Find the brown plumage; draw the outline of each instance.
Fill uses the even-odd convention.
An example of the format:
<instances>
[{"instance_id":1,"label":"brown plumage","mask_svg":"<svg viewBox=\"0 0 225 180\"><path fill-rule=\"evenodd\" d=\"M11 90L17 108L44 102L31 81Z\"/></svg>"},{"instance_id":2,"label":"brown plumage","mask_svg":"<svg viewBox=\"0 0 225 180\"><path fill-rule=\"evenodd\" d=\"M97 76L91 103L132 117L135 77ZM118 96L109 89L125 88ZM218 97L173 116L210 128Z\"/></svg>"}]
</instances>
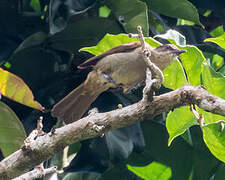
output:
<instances>
[{"instance_id":1,"label":"brown plumage","mask_svg":"<svg viewBox=\"0 0 225 180\"><path fill-rule=\"evenodd\" d=\"M132 42L134 43L123 44L90 59L78 66L79 69L84 69L90 67L94 68L88 75L87 79L79 86L70 93L55 105L51 111L52 116L64 121L67 124L75 121L81 118L82 116L91 104L100 94L110 88L115 88L119 86L123 88L123 92L126 93L133 87L145 80L146 70L146 64L142 56L141 46L139 42ZM167 44L154 48L149 45L146 46L151 52L150 60L154 63L162 70L172 63L174 58L185 51L179 49L175 46L171 44Z\"/></svg>"}]
</instances>

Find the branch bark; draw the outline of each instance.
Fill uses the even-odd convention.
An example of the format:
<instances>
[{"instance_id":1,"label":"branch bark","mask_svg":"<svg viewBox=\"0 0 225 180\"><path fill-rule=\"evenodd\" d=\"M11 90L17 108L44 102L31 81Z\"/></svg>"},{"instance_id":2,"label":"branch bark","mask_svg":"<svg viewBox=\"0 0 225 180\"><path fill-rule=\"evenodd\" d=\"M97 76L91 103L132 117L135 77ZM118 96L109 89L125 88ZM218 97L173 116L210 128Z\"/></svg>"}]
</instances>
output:
<instances>
[{"instance_id":1,"label":"branch bark","mask_svg":"<svg viewBox=\"0 0 225 180\"><path fill-rule=\"evenodd\" d=\"M36 179L41 178L49 174L56 172L57 168L57 167L54 166L46 169L37 167L38 168L34 168L34 170L28 172L16 178L12 179L13 180L32 180Z\"/></svg>"},{"instance_id":2,"label":"branch bark","mask_svg":"<svg viewBox=\"0 0 225 180\"><path fill-rule=\"evenodd\" d=\"M60 151L65 147L75 142L80 141L98 136L100 136L108 131L126 126L143 120L146 118L151 118L163 112L167 112L181 106L192 104L194 104L207 111L225 116L225 100L213 95L209 93L203 88L200 86L193 86L187 85L177 90L154 97L152 102L140 101L132 105L119 109L104 113L100 113L92 114L77 121L56 129L53 134L51 132L42 136L37 137L37 139L31 142L28 146L24 146L0 162L0 177L5 180L14 178L26 172L30 169L47 160L54 154Z\"/></svg>"}]
</instances>

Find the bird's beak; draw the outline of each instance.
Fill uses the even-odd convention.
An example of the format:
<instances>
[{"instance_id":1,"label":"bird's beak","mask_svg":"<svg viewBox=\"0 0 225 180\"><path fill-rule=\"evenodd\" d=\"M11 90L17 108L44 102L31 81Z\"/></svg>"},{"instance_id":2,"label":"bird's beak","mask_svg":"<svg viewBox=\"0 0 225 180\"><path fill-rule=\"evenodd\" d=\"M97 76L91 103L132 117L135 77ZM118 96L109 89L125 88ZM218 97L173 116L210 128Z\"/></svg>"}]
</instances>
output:
<instances>
[{"instance_id":1,"label":"bird's beak","mask_svg":"<svg viewBox=\"0 0 225 180\"><path fill-rule=\"evenodd\" d=\"M173 53L179 55L188 51L185 50L175 49L174 48Z\"/></svg>"}]
</instances>

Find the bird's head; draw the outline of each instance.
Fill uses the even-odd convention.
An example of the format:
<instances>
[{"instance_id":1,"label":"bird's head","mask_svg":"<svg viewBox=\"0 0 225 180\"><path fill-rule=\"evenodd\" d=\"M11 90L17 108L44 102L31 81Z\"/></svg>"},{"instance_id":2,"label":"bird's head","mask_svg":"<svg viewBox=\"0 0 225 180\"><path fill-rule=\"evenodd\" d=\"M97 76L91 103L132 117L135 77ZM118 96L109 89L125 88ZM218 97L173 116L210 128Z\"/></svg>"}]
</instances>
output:
<instances>
[{"instance_id":1,"label":"bird's head","mask_svg":"<svg viewBox=\"0 0 225 180\"><path fill-rule=\"evenodd\" d=\"M171 44L166 44L161 46L160 46L154 49L156 52L163 56L169 57L172 58L179 56L181 54L186 52L186 50L182 50L177 48L175 45Z\"/></svg>"},{"instance_id":2,"label":"bird's head","mask_svg":"<svg viewBox=\"0 0 225 180\"><path fill-rule=\"evenodd\" d=\"M151 59L153 63L154 63L162 70L167 67L172 63L174 59L182 53L186 52L185 50L181 50L176 47L175 45L171 44L167 44L154 48L151 52L152 59L151 57Z\"/></svg>"}]
</instances>

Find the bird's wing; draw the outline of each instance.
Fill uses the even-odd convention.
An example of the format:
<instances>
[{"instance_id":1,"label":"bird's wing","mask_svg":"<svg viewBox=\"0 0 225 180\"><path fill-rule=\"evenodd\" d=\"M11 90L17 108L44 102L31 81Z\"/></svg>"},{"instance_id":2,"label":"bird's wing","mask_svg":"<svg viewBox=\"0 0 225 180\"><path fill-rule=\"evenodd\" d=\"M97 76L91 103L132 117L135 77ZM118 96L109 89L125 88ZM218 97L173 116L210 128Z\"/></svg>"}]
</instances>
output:
<instances>
[{"instance_id":1,"label":"bird's wing","mask_svg":"<svg viewBox=\"0 0 225 180\"><path fill-rule=\"evenodd\" d=\"M99 55L95 56L91 58L90 58L78 66L78 69L85 69L91 67L92 67L100 60L106 56L117 53L128 52L141 46L140 42L130 42L132 43L123 44L119 46L117 46Z\"/></svg>"}]
</instances>

